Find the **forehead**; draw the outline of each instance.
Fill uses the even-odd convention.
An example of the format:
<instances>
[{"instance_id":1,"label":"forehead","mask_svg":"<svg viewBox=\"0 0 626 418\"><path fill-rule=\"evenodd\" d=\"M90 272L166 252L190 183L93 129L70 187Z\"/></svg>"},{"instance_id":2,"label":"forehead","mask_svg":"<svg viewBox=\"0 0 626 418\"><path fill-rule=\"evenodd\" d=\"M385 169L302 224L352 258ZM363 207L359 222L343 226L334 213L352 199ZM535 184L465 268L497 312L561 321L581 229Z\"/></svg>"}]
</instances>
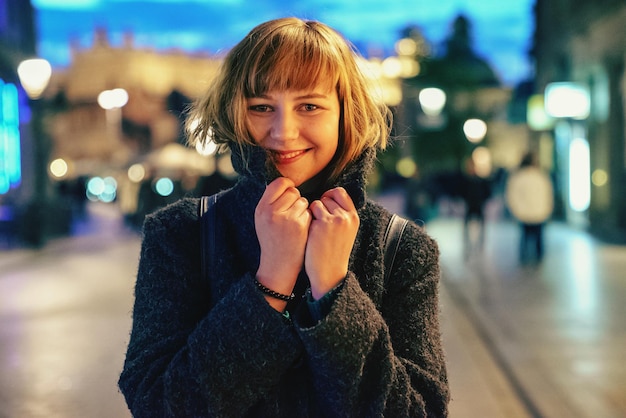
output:
<instances>
[{"instance_id":1,"label":"forehead","mask_svg":"<svg viewBox=\"0 0 626 418\"><path fill-rule=\"evenodd\" d=\"M300 48L280 48L273 50L268 50L257 60L253 60L249 69L244 91L246 96L257 96L271 90L289 91L308 90L315 90L320 89L328 92L336 87L339 79L340 66L335 57L330 56L323 51Z\"/></svg>"}]
</instances>

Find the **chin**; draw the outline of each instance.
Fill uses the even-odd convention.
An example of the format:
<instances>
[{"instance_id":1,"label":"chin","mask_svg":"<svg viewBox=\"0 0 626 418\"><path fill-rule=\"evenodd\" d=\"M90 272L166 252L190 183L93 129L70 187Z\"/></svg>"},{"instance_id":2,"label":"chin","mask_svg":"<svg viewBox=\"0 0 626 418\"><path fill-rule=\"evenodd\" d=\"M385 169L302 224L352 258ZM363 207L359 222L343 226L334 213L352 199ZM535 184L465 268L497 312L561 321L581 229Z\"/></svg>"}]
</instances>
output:
<instances>
[{"instance_id":1,"label":"chin","mask_svg":"<svg viewBox=\"0 0 626 418\"><path fill-rule=\"evenodd\" d=\"M285 174L286 173L281 173L282 176L289 179L294 182L295 186L297 187L306 182L306 179L303 179L302 176Z\"/></svg>"}]
</instances>

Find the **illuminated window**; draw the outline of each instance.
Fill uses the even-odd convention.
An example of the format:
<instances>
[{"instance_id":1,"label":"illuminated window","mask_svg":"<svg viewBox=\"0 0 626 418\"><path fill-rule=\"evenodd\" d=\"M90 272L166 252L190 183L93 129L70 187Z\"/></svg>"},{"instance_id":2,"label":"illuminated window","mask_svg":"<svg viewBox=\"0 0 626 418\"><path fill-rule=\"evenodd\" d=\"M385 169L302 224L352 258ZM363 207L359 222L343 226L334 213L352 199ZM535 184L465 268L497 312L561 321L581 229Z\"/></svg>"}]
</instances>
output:
<instances>
[{"instance_id":1,"label":"illuminated window","mask_svg":"<svg viewBox=\"0 0 626 418\"><path fill-rule=\"evenodd\" d=\"M586 140L579 138L574 138L570 144L569 163L570 170L569 175L569 199L571 208L577 212L581 212L587 210L590 204L590 154L589 145Z\"/></svg>"}]
</instances>

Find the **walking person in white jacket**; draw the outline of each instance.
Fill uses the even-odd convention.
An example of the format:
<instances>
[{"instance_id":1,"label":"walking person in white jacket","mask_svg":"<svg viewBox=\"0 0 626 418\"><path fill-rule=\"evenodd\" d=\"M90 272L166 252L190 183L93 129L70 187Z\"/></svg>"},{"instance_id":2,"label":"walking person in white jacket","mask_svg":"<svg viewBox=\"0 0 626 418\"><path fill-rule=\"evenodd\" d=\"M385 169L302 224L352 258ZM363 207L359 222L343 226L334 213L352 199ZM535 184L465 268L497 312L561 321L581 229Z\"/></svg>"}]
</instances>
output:
<instances>
[{"instance_id":1,"label":"walking person in white jacket","mask_svg":"<svg viewBox=\"0 0 626 418\"><path fill-rule=\"evenodd\" d=\"M523 157L519 169L511 174L506 187L506 202L512 214L521 224L520 263L530 262L530 251L534 251L535 260L539 263L542 259L544 251L543 242L543 227L552 215L554 204L554 195L552 182L548 174L539 167L535 154L529 152Z\"/></svg>"}]
</instances>

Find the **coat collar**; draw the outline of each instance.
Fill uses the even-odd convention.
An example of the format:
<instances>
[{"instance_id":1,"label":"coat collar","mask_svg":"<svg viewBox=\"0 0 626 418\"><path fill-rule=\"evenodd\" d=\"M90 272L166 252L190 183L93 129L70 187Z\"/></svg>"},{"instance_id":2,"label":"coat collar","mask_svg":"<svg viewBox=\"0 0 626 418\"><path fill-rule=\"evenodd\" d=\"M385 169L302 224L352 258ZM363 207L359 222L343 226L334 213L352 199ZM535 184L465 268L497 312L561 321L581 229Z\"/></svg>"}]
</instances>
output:
<instances>
[{"instance_id":1,"label":"coat collar","mask_svg":"<svg viewBox=\"0 0 626 418\"><path fill-rule=\"evenodd\" d=\"M281 175L267 157L266 151L257 146L245 144L241 146L234 144L230 144L232 166L240 176L239 181L250 184L262 194L267 184ZM364 207L366 196L366 185L367 177L372 169L376 154L375 149L369 148L364 151L357 159L346 168L335 182L329 184L324 182L312 192L303 192L309 200L317 199L325 191L338 186L344 187L352 199L357 209Z\"/></svg>"}]
</instances>

